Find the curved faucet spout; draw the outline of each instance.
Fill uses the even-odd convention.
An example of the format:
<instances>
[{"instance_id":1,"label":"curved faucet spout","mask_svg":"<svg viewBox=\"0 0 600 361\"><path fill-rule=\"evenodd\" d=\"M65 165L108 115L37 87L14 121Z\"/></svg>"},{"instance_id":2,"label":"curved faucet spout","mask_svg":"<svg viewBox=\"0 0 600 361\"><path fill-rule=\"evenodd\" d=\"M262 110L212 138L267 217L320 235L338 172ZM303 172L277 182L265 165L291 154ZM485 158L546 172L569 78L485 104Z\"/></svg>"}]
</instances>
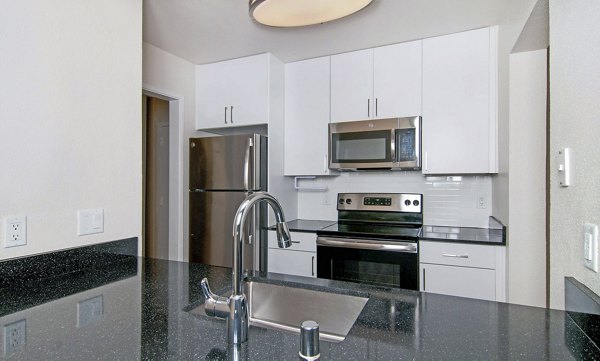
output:
<instances>
[{"instance_id":1,"label":"curved faucet spout","mask_svg":"<svg viewBox=\"0 0 600 361\"><path fill-rule=\"evenodd\" d=\"M277 223L276 227L278 240L278 246L281 248L287 248L291 246L291 237L285 219L283 210L278 200L266 192L256 192L249 195L242 203L239 207L234 218L233 231L234 248L233 253L233 270L232 274L233 288L233 295L242 295L242 289L243 255L242 249L243 243L243 230L246 219L252 208L255 204L264 201L270 205L274 212Z\"/></svg>"}]
</instances>

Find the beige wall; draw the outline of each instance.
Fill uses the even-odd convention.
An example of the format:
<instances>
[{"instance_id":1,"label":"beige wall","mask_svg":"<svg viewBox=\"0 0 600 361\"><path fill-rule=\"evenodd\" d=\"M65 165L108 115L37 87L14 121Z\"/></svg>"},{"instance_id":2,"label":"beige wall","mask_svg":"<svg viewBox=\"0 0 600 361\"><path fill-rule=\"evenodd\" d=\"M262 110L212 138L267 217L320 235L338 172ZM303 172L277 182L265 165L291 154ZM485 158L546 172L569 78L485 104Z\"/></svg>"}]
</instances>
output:
<instances>
[{"instance_id":1,"label":"beige wall","mask_svg":"<svg viewBox=\"0 0 600 361\"><path fill-rule=\"evenodd\" d=\"M509 185L509 214L508 281L508 302L541 307L546 307L546 129L547 85L547 49L514 54L510 55L510 103L509 118L511 132L509 142L510 172Z\"/></svg>"},{"instance_id":2,"label":"beige wall","mask_svg":"<svg viewBox=\"0 0 600 361\"><path fill-rule=\"evenodd\" d=\"M583 267L583 222L600 223L600 62L600 33L598 29L598 21L600 14L600 2L596 0L550 0L550 190L551 213L550 258L550 304L552 308L564 308L564 276L573 276L597 293L600 293L600 275ZM572 186L564 189L559 186L557 167L558 163L558 149L569 146L572 150Z\"/></svg>"},{"instance_id":3,"label":"beige wall","mask_svg":"<svg viewBox=\"0 0 600 361\"><path fill-rule=\"evenodd\" d=\"M0 145L0 218L13 215L27 215L28 242L26 246L0 250L0 258L4 259L141 235L141 157L141 112L140 101L142 49L142 0L81 1L77 0L47 1L43 0L15 1L0 0L0 8ZM76 211L89 208L104 208L104 233L79 237L76 233Z\"/></svg>"}]
</instances>

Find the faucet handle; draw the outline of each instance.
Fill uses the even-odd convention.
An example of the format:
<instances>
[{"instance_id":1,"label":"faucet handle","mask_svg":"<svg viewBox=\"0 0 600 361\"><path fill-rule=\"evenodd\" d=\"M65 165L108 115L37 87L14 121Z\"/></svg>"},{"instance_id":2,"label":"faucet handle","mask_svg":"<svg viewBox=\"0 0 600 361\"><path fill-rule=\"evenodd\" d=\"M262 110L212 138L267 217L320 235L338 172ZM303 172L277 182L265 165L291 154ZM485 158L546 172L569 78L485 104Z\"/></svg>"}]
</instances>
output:
<instances>
[{"instance_id":1,"label":"faucet handle","mask_svg":"<svg viewBox=\"0 0 600 361\"><path fill-rule=\"evenodd\" d=\"M223 318L227 316L229 312L229 302L228 298L219 296L212 292L210 289L207 278L203 278L201 282L201 288L205 298L205 303L204 303L206 315L212 317L219 317Z\"/></svg>"}]
</instances>

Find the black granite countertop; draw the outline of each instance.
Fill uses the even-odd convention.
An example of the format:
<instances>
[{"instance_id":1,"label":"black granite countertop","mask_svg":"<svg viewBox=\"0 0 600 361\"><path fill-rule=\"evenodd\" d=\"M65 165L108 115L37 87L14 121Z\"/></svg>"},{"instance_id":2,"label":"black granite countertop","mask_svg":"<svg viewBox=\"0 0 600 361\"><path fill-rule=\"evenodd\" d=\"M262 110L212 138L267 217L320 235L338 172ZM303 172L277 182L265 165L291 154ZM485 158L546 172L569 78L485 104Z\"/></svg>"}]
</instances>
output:
<instances>
[{"instance_id":1,"label":"black granite countertop","mask_svg":"<svg viewBox=\"0 0 600 361\"><path fill-rule=\"evenodd\" d=\"M26 347L13 352L5 349L0 354L11 360L134 360L226 360L234 353L227 349L224 321L191 314L185 310L204 301L199 287L201 278L207 277L214 291L228 287L230 280L230 270L226 268L132 257L104 267L86 269L41 282L29 282L0 289L0 297L11 301L2 303L0 325L26 327ZM249 274L253 280L342 293L360 293L368 296L369 300L346 339L340 343L321 342L322 360L557 360L600 359L600 352L565 312L396 289L372 287L350 283L273 274ZM237 349L241 360L298 360L299 335L251 326L248 341Z\"/></svg>"},{"instance_id":2,"label":"black granite countertop","mask_svg":"<svg viewBox=\"0 0 600 361\"><path fill-rule=\"evenodd\" d=\"M333 224L337 223L336 221L316 220L295 219L291 221L286 222L290 231L295 232L301 232L312 233L316 232ZM269 230L275 230L275 225L269 226Z\"/></svg>"}]
</instances>

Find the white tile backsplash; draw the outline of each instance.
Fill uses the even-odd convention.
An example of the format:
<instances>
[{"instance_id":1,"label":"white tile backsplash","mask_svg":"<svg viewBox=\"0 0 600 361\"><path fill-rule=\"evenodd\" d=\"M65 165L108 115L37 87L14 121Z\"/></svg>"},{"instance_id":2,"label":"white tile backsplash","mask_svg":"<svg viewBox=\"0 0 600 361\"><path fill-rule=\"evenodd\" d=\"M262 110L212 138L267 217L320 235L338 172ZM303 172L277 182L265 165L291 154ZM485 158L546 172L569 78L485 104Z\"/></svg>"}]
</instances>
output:
<instances>
[{"instance_id":1,"label":"white tile backsplash","mask_svg":"<svg viewBox=\"0 0 600 361\"><path fill-rule=\"evenodd\" d=\"M383 172L345 172L335 177L324 177L313 180L302 180L300 185L309 187L322 186L327 186L328 190L324 192L310 191L298 191L298 218L305 219L314 219L337 220L336 199L338 193L349 192L393 192L422 193L424 198L424 224L436 225L472 227L487 227L492 207L492 193L491 176L424 176L418 172ZM486 209L478 208L478 197L485 197Z\"/></svg>"}]
</instances>

